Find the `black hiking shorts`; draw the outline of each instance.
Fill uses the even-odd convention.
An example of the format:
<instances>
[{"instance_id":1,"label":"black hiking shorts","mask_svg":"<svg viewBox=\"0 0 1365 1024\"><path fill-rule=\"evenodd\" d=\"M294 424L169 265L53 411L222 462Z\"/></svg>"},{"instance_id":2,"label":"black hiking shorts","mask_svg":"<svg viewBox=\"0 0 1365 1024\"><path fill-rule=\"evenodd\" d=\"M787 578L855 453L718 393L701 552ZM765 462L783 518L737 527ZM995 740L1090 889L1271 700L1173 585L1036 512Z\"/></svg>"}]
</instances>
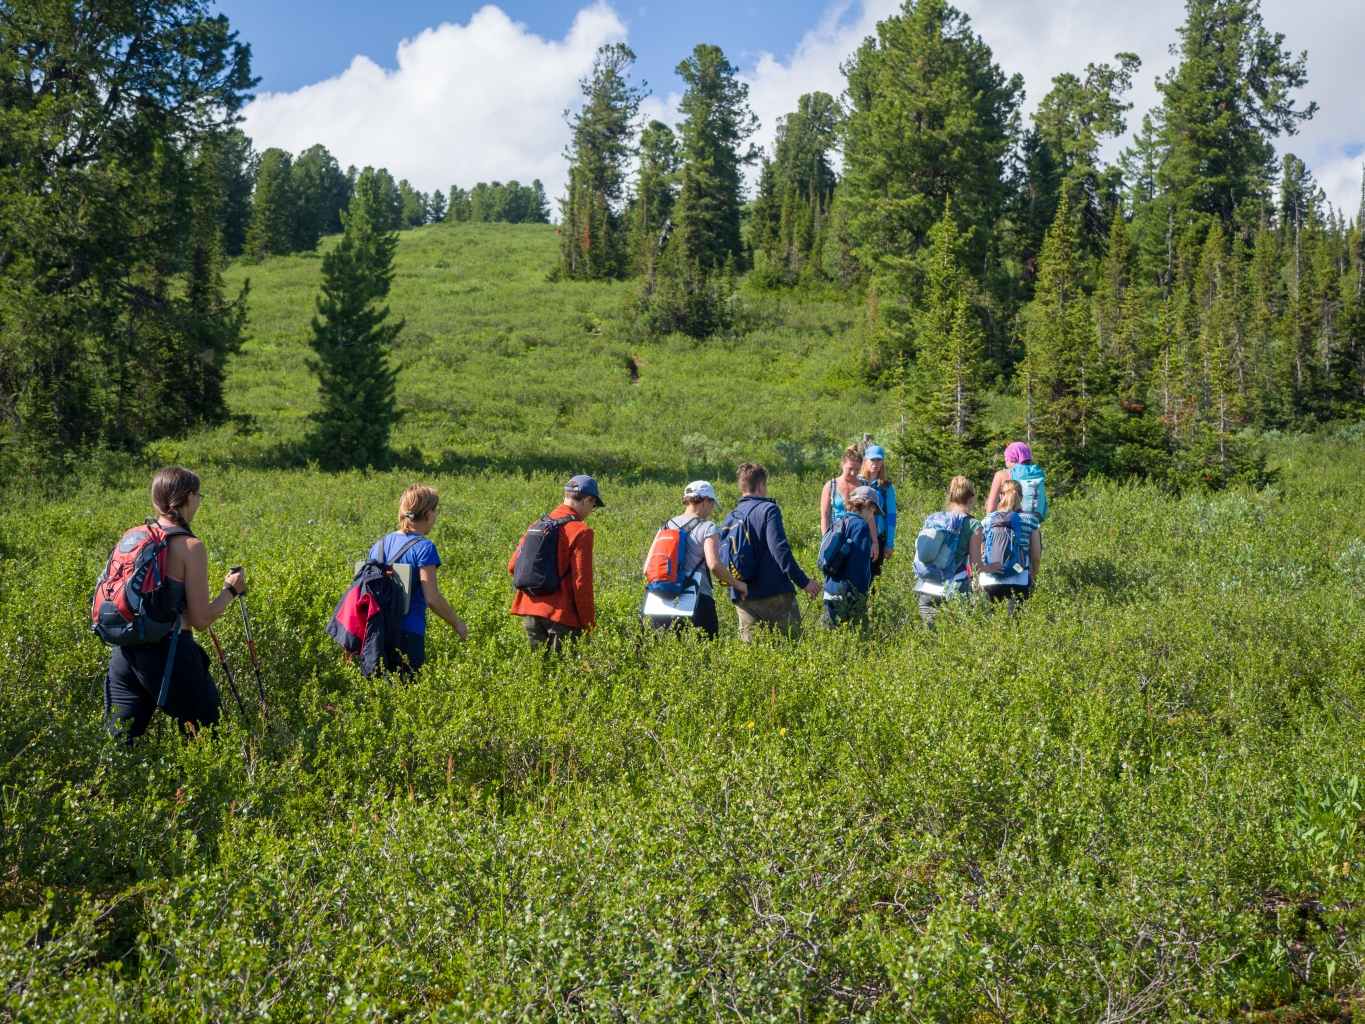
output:
<instances>
[{"instance_id":1,"label":"black hiking shorts","mask_svg":"<svg viewBox=\"0 0 1365 1024\"><path fill-rule=\"evenodd\" d=\"M168 637L156 644L142 647L117 647L112 651L106 675L104 699L106 723L112 733L126 735L129 741L143 734L148 728L161 688L172 638ZM188 722L200 731L218 723L221 704L219 692L209 673L210 662L206 653L195 641L191 630L185 629L181 633L176 649L164 711L184 728Z\"/></svg>"}]
</instances>

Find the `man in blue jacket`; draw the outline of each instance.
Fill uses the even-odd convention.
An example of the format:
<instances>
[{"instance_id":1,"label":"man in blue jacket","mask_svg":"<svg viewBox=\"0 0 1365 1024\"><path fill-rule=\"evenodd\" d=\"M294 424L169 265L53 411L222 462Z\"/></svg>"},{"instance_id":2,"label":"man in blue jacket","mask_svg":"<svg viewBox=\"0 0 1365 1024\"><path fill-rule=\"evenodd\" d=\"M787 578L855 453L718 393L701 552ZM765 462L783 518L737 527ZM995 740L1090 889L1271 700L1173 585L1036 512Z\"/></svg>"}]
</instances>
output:
<instances>
[{"instance_id":1,"label":"man in blue jacket","mask_svg":"<svg viewBox=\"0 0 1365 1024\"><path fill-rule=\"evenodd\" d=\"M746 642L754 639L755 627L760 623L765 623L792 638L800 636L802 615L794 590L799 586L814 598L821 593L820 584L808 577L796 562L786 536L779 507L767 494L767 470L757 463L745 463L739 467L737 475L741 497L726 522L740 516L748 523L750 535L755 539L757 566L748 582L748 595L741 600L732 587L729 594L738 614L740 636Z\"/></svg>"}]
</instances>

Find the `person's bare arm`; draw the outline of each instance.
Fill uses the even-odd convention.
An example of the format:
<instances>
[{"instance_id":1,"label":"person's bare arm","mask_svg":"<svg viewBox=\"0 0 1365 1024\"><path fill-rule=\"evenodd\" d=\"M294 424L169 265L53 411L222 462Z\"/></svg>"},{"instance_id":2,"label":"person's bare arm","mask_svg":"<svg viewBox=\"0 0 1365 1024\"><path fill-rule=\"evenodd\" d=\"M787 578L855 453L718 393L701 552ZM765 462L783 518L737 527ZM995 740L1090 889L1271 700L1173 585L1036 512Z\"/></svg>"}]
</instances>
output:
<instances>
[{"instance_id":1,"label":"person's bare arm","mask_svg":"<svg viewBox=\"0 0 1365 1024\"><path fill-rule=\"evenodd\" d=\"M233 599L233 592L226 588L230 584L240 594L245 592L244 573L229 573L225 579L225 585L217 597L210 599L208 587L207 566L207 548L198 538L187 537L183 539L186 598L186 609L181 620L194 629L204 631L226 611Z\"/></svg>"},{"instance_id":2,"label":"person's bare arm","mask_svg":"<svg viewBox=\"0 0 1365 1024\"><path fill-rule=\"evenodd\" d=\"M872 512L866 510L859 514L867 524L872 537L871 550L871 558L873 562L877 561L880 550L877 535L875 517Z\"/></svg>"},{"instance_id":3,"label":"person's bare arm","mask_svg":"<svg viewBox=\"0 0 1365 1024\"><path fill-rule=\"evenodd\" d=\"M440 592L437 580L438 566L428 565L420 568L420 580L424 596L428 605L432 611L454 628L461 640L467 640L468 634L467 626L459 617Z\"/></svg>"},{"instance_id":4,"label":"person's bare arm","mask_svg":"<svg viewBox=\"0 0 1365 1024\"><path fill-rule=\"evenodd\" d=\"M1005 479L1008 479L1008 471L1004 470L998 470L994 476L992 482L985 506L985 512L988 514L995 512L999 501L1000 491Z\"/></svg>"},{"instance_id":5,"label":"person's bare arm","mask_svg":"<svg viewBox=\"0 0 1365 1024\"><path fill-rule=\"evenodd\" d=\"M746 582L736 579L721 562L719 556L719 539L716 535L705 538L703 548L707 566L723 584L734 588L742 598L747 596L748 586Z\"/></svg>"},{"instance_id":6,"label":"person's bare arm","mask_svg":"<svg viewBox=\"0 0 1365 1024\"><path fill-rule=\"evenodd\" d=\"M1035 529L1031 535L1029 549L1031 577L1030 582L1036 584L1040 569L1041 559L1041 544L1040 531Z\"/></svg>"},{"instance_id":7,"label":"person's bare arm","mask_svg":"<svg viewBox=\"0 0 1365 1024\"><path fill-rule=\"evenodd\" d=\"M831 493L831 483L827 482L822 490L821 501L821 536L828 532L829 527L830 513L833 495Z\"/></svg>"},{"instance_id":8,"label":"person's bare arm","mask_svg":"<svg viewBox=\"0 0 1365 1024\"><path fill-rule=\"evenodd\" d=\"M969 535L969 561L973 568L978 572L983 571L984 567L982 560L983 546L982 533L978 531Z\"/></svg>"}]
</instances>

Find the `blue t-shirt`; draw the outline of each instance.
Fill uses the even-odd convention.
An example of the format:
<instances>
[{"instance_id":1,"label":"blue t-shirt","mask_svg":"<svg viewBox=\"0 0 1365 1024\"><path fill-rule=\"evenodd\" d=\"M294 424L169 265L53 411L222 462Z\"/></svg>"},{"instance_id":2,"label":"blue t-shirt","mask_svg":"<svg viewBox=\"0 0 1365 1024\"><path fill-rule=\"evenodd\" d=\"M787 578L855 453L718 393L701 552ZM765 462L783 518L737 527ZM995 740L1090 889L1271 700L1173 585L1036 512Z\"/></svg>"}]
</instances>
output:
<instances>
[{"instance_id":1,"label":"blue t-shirt","mask_svg":"<svg viewBox=\"0 0 1365 1024\"><path fill-rule=\"evenodd\" d=\"M439 566L441 562L434 543L423 536L397 559L396 563L413 566L413 589L410 599L408 611L402 619L401 628L406 631L425 635L427 603L420 581L420 568L426 566ZM391 557L413 539L414 535L395 531L387 535L371 549L370 558L394 563Z\"/></svg>"}]
</instances>

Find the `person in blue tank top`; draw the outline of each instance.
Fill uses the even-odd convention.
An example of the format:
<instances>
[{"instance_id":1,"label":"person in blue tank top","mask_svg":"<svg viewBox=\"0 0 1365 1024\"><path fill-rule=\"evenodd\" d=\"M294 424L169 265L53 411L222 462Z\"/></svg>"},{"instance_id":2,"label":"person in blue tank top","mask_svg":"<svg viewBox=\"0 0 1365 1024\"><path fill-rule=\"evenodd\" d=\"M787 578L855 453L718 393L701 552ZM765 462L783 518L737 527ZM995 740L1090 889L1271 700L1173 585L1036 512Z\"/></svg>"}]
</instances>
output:
<instances>
[{"instance_id":1,"label":"person in blue tank top","mask_svg":"<svg viewBox=\"0 0 1365 1024\"><path fill-rule=\"evenodd\" d=\"M856 446L851 446L844 451L841 460L841 475L827 482L821 494L821 537L825 535L835 520L851 513L846 504L860 484L858 475L863 463L863 455ZM872 559L876 561L880 554L878 543L874 535Z\"/></svg>"},{"instance_id":2,"label":"person in blue tank top","mask_svg":"<svg viewBox=\"0 0 1365 1024\"><path fill-rule=\"evenodd\" d=\"M440 498L434 488L423 485L413 485L405 490L400 500L398 530L387 535L374 545L370 552L370 559L413 566L414 578L408 611L402 619L400 648L404 657L403 673L417 672L426 661L425 638L428 607L453 628L462 641L468 639L467 627L440 592L437 581L437 571L441 561L435 545L428 537L435 523Z\"/></svg>"},{"instance_id":3,"label":"person in blue tank top","mask_svg":"<svg viewBox=\"0 0 1365 1024\"><path fill-rule=\"evenodd\" d=\"M872 487L877 492L882 511L875 516L875 541L879 550L872 563L872 573L874 578L880 575L883 564L894 554L897 518L895 489L886 472L884 451L879 445L869 445L864 451L859 483Z\"/></svg>"}]
</instances>

